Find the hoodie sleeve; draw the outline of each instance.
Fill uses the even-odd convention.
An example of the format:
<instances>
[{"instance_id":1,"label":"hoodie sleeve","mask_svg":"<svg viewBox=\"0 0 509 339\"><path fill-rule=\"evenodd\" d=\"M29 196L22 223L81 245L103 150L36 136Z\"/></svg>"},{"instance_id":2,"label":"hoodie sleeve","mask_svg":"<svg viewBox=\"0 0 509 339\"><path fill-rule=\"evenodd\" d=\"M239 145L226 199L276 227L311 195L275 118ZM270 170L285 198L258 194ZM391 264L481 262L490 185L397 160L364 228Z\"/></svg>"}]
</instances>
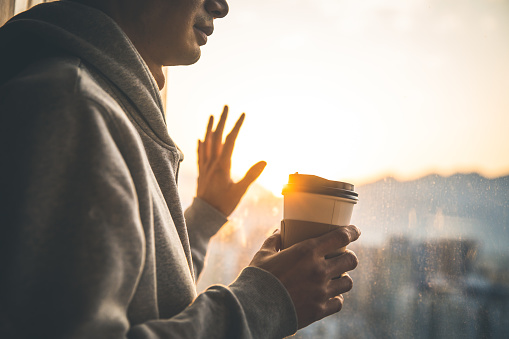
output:
<instances>
[{"instance_id":1,"label":"hoodie sleeve","mask_svg":"<svg viewBox=\"0 0 509 339\"><path fill-rule=\"evenodd\" d=\"M150 321L132 328L128 336L131 339L186 338L204 338L273 339L282 338L294 334L297 330L297 317L289 296L279 280L270 273L256 267L247 267L241 273L234 283L228 286L214 285L198 296L195 300L185 311L171 319ZM189 326L181 326L185 323Z\"/></svg>"},{"instance_id":2,"label":"hoodie sleeve","mask_svg":"<svg viewBox=\"0 0 509 339\"><path fill-rule=\"evenodd\" d=\"M195 277L198 278L204 266L205 257L210 239L212 238L227 221L226 217L216 209L200 198L194 198L193 203L186 209L185 214L186 223L188 231L193 261L193 265L195 272Z\"/></svg>"},{"instance_id":3,"label":"hoodie sleeve","mask_svg":"<svg viewBox=\"0 0 509 339\"><path fill-rule=\"evenodd\" d=\"M257 268L247 267L230 286L212 286L174 316L160 320L157 307L140 306L146 316L144 321L132 323L130 315L134 293L157 301L157 287L155 281L150 289L143 273L149 264L146 243L152 231L144 220L150 220L153 206L144 178L148 169L139 166L142 156L141 142L133 129L122 125L103 105L86 98L44 98L44 89L34 97L25 97L26 87L21 86L15 94L0 88L0 105L2 132L0 143L7 151L2 153L4 164L8 164L2 174L2 196L7 198L1 216L0 256L2 271L0 282L0 337L11 338L237 338L280 338L296 332L297 320L291 299L282 284L272 274ZM178 281L173 288L180 289Z\"/></svg>"}]
</instances>

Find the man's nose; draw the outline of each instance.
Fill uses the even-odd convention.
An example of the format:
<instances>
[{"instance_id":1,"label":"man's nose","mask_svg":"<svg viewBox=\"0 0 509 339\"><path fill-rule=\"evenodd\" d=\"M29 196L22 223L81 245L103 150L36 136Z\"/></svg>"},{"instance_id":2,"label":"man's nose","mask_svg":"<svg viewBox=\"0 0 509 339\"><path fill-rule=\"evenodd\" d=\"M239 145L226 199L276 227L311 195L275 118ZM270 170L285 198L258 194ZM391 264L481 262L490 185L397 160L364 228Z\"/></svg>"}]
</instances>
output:
<instances>
[{"instance_id":1,"label":"man's nose","mask_svg":"<svg viewBox=\"0 0 509 339\"><path fill-rule=\"evenodd\" d=\"M207 0L205 6L207 12L211 13L214 18L222 18L224 17L228 14L229 8L228 4L227 4L226 0Z\"/></svg>"}]
</instances>

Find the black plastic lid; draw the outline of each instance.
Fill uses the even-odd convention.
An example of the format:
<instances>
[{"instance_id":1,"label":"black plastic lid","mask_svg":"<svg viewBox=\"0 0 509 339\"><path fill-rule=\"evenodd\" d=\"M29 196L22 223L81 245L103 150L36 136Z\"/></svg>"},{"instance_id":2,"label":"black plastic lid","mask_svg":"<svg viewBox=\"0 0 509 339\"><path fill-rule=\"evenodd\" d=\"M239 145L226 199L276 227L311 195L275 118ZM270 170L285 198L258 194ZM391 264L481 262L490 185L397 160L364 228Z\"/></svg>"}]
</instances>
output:
<instances>
[{"instance_id":1,"label":"black plastic lid","mask_svg":"<svg viewBox=\"0 0 509 339\"><path fill-rule=\"evenodd\" d=\"M282 193L284 195L293 192L302 192L339 197L354 200L358 200L358 194L354 190L354 185L344 182L328 180L314 175L306 175L297 173L289 175L289 179L288 184L284 186Z\"/></svg>"}]
</instances>

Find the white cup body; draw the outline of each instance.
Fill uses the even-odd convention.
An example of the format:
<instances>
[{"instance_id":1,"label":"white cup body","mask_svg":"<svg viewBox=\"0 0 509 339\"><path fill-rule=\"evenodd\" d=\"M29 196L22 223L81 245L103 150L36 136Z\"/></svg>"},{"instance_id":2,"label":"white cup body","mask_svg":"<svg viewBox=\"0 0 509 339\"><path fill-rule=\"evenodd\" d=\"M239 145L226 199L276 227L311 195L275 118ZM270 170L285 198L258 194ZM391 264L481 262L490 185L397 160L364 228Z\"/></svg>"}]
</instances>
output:
<instances>
[{"instance_id":1,"label":"white cup body","mask_svg":"<svg viewBox=\"0 0 509 339\"><path fill-rule=\"evenodd\" d=\"M346 226L350 224L353 208L357 201L355 200L339 197L303 192L291 192L284 195L284 219L300 220L342 226Z\"/></svg>"}]
</instances>

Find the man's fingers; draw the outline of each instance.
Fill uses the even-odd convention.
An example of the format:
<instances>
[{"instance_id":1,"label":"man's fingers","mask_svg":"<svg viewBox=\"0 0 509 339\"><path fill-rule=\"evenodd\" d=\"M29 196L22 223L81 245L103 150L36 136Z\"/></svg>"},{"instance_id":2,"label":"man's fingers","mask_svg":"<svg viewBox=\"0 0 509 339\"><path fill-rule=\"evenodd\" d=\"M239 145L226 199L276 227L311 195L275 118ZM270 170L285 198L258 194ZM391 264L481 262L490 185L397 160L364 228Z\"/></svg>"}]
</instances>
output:
<instances>
[{"instance_id":1,"label":"man's fingers","mask_svg":"<svg viewBox=\"0 0 509 339\"><path fill-rule=\"evenodd\" d=\"M224 130L225 124L225 123L227 119L229 109L228 106L225 105L223 109L223 111L220 117L220 119L216 128L215 132L221 134L221 137Z\"/></svg>"},{"instance_id":2,"label":"man's fingers","mask_svg":"<svg viewBox=\"0 0 509 339\"><path fill-rule=\"evenodd\" d=\"M208 122L205 136L204 141L207 141L209 138L212 131L214 119L214 116L211 115Z\"/></svg>"},{"instance_id":3,"label":"man's fingers","mask_svg":"<svg viewBox=\"0 0 509 339\"><path fill-rule=\"evenodd\" d=\"M349 275L345 273L340 278L331 280L330 279L329 284L327 290L328 298L332 298L346 292L350 291L353 287L353 281Z\"/></svg>"},{"instance_id":4,"label":"man's fingers","mask_svg":"<svg viewBox=\"0 0 509 339\"><path fill-rule=\"evenodd\" d=\"M317 238L316 237L317 248L318 254L322 255L326 255L331 253L340 248L346 246L350 243L358 239L360 235L360 231L357 227L353 225L347 226L342 226L337 229L327 233Z\"/></svg>"},{"instance_id":5,"label":"man's fingers","mask_svg":"<svg viewBox=\"0 0 509 339\"><path fill-rule=\"evenodd\" d=\"M202 144L201 140L198 140L198 146L197 150L198 158L198 165L199 169L203 168L205 162L204 147L203 142Z\"/></svg>"},{"instance_id":6,"label":"man's fingers","mask_svg":"<svg viewBox=\"0 0 509 339\"><path fill-rule=\"evenodd\" d=\"M238 184L242 193L243 194L248 188L261 174L265 168L267 164L265 161L260 161L251 167L246 174L243 179L238 182Z\"/></svg>"},{"instance_id":7,"label":"man's fingers","mask_svg":"<svg viewBox=\"0 0 509 339\"><path fill-rule=\"evenodd\" d=\"M243 113L239 118L231 132L230 132L226 138L222 152L221 157L222 157L222 161L227 161L231 160L231 158L233 151L236 139L239 133L241 127L245 118L245 114Z\"/></svg>"},{"instance_id":8,"label":"man's fingers","mask_svg":"<svg viewBox=\"0 0 509 339\"><path fill-rule=\"evenodd\" d=\"M326 262L328 274L331 278L337 277L346 272L354 270L358 265L359 261L355 253L347 249L343 254L327 259L326 258Z\"/></svg>"},{"instance_id":9,"label":"man's fingers","mask_svg":"<svg viewBox=\"0 0 509 339\"><path fill-rule=\"evenodd\" d=\"M207 162L210 156L212 144L210 140L213 126L214 118L213 116L210 116L208 123L206 132L202 147L203 157L203 163Z\"/></svg>"},{"instance_id":10,"label":"man's fingers","mask_svg":"<svg viewBox=\"0 0 509 339\"><path fill-rule=\"evenodd\" d=\"M217 126L212 136L212 151L215 157L216 156L217 156L221 150L222 146L223 133L226 121L228 114L228 106L224 106L224 108Z\"/></svg>"},{"instance_id":11,"label":"man's fingers","mask_svg":"<svg viewBox=\"0 0 509 339\"><path fill-rule=\"evenodd\" d=\"M325 316L328 316L338 312L341 310L344 302L344 298L342 295L338 295L328 300L325 305L325 312L326 312Z\"/></svg>"}]
</instances>

